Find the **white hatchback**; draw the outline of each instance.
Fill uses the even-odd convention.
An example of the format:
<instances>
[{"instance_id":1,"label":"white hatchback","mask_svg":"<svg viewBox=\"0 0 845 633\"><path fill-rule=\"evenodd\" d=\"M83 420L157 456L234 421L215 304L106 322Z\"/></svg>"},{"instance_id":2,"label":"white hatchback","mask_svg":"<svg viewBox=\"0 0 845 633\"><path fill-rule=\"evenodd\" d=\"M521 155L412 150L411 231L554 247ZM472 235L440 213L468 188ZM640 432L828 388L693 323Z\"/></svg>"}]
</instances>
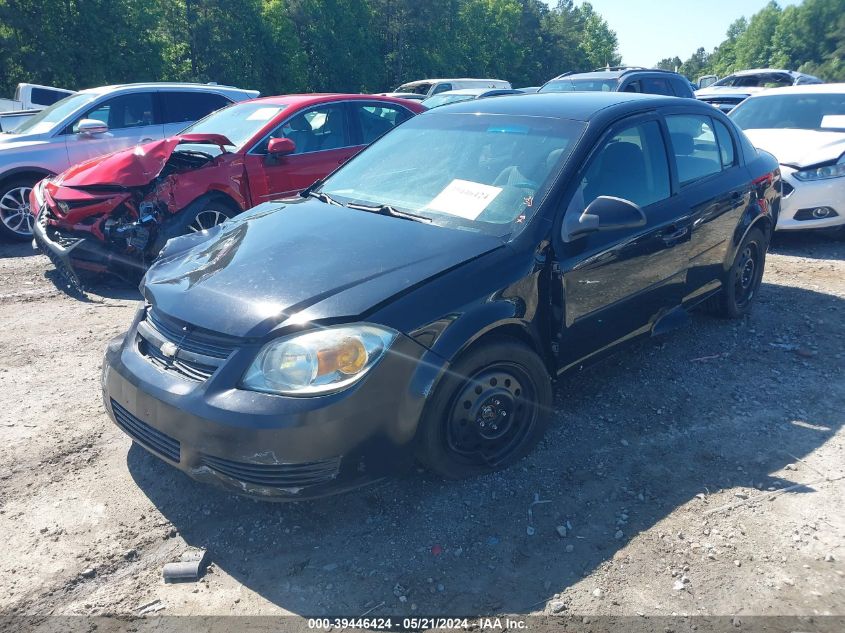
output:
<instances>
[{"instance_id":1,"label":"white hatchback","mask_svg":"<svg viewBox=\"0 0 845 633\"><path fill-rule=\"evenodd\" d=\"M783 181L783 195L777 230L836 229L845 233L845 83L798 86L768 90L764 93L750 97L732 111L729 116L740 127L755 146L773 154L780 164Z\"/></svg>"}]
</instances>

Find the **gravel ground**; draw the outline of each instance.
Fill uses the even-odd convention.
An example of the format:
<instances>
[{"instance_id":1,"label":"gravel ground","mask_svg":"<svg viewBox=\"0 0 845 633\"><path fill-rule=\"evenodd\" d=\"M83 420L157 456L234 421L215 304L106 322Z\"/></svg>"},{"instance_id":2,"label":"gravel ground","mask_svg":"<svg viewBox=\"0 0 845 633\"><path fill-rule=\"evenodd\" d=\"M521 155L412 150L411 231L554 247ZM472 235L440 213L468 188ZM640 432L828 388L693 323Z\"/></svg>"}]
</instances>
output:
<instances>
[{"instance_id":1,"label":"gravel ground","mask_svg":"<svg viewBox=\"0 0 845 633\"><path fill-rule=\"evenodd\" d=\"M195 483L132 444L105 416L99 392L99 367L106 342L128 326L139 295L133 289L110 285L84 303L58 290L47 260L24 245L0 244L0 532L7 543L0 551L0 615L137 614L149 604L157 615L274 614L322 615L459 614L696 615L845 615L845 400L843 319L845 315L845 243L812 235L778 238L769 256L764 282L752 316L732 323L697 314L681 330L635 344L600 365L565 377L556 387L556 424L536 452L509 471L464 482L444 482L422 471L338 498L292 504L262 504ZM212 565L199 583L163 584L161 567L190 547L208 548Z\"/></svg>"}]
</instances>

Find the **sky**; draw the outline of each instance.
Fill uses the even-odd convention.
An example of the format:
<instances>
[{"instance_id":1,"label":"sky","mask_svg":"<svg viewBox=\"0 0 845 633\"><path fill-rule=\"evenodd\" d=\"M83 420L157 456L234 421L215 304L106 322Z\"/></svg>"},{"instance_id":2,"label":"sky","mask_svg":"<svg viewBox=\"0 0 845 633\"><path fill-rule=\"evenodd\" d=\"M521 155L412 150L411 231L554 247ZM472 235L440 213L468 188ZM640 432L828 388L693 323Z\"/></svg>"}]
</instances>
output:
<instances>
[{"instance_id":1,"label":"sky","mask_svg":"<svg viewBox=\"0 0 845 633\"><path fill-rule=\"evenodd\" d=\"M595 10L601 14L618 36L620 52L625 65L652 66L665 57L679 56L683 60L687 60L701 45L709 52L725 39L727 29L733 21L744 15L747 19L766 5L768 0L590 0ZM779 1L782 7L795 2ZM548 0L553 7L557 0Z\"/></svg>"}]
</instances>

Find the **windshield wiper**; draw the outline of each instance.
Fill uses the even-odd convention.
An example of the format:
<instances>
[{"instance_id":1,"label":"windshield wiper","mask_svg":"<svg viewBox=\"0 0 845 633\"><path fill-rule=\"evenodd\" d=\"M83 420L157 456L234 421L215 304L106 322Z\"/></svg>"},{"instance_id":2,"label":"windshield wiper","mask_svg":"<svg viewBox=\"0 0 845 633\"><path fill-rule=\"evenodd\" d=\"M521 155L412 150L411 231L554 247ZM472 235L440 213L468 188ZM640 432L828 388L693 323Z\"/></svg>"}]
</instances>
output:
<instances>
[{"instance_id":1,"label":"windshield wiper","mask_svg":"<svg viewBox=\"0 0 845 633\"><path fill-rule=\"evenodd\" d=\"M392 217L400 218L425 223L431 223L432 219L425 216L419 215L412 213L398 210L394 207L388 204L374 205L368 205L352 203L348 203L346 207L350 208Z\"/></svg>"},{"instance_id":2,"label":"windshield wiper","mask_svg":"<svg viewBox=\"0 0 845 633\"><path fill-rule=\"evenodd\" d=\"M328 194L323 192L313 191L308 191L305 195L319 200L324 203L336 206L345 206L333 198Z\"/></svg>"}]
</instances>

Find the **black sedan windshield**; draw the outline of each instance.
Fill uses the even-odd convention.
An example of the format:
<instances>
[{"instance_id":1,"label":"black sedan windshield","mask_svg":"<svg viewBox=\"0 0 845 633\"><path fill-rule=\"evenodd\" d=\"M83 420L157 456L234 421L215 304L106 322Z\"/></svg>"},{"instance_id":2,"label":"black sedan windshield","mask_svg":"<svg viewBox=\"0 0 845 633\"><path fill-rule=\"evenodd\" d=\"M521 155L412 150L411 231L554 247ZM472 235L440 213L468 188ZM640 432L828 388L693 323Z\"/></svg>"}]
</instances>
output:
<instances>
[{"instance_id":1,"label":"black sedan windshield","mask_svg":"<svg viewBox=\"0 0 845 633\"><path fill-rule=\"evenodd\" d=\"M789 94L761 96L748 99L731 112L730 116L741 129L760 129L783 128L817 130L845 131L845 92L841 94Z\"/></svg>"},{"instance_id":2,"label":"black sedan windshield","mask_svg":"<svg viewBox=\"0 0 845 633\"><path fill-rule=\"evenodd\" d=\"M430 218L435 224L459 227L499 235L511 233L514 224L524 224L535 212L559 168L572 152L585 126L584 122L551 118L468 113L435 113L431 112L414 118L392 131L330 177L320 191L337 201L378 206L384 205Z\"/></svg>"}]
</instances>

